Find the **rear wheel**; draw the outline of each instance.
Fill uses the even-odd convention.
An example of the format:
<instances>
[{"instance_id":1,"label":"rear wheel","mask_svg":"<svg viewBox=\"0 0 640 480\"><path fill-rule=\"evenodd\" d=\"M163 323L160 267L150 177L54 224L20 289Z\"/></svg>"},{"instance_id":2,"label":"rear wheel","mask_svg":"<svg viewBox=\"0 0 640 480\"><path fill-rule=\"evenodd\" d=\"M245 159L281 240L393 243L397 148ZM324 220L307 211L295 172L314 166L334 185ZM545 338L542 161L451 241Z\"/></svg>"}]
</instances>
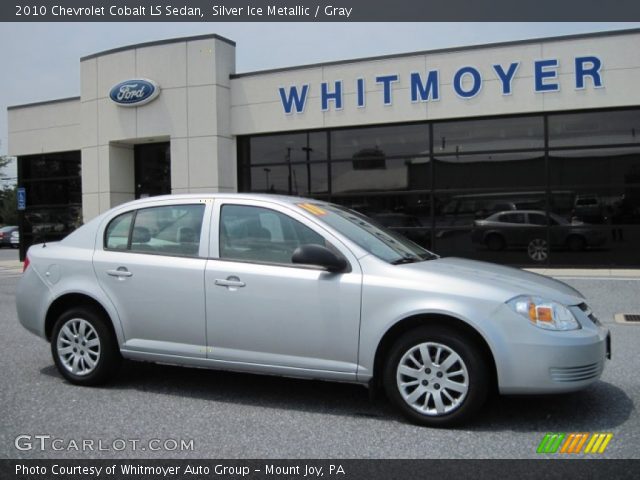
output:
<instances>
[{"instance_id":1,"label":"rear wheel","mask_svg":"<svg viewBox=\"0 0 640 480\"><path fill-rule=\"evenodd\" d=\"M481 408L488 396L490 379L485 359L478 347L464 336L453 330L437 326L425 326L407 332L397 341L390 351L384 371L384 385L388 396L408 419L417 424L436 427L457 424L469 418Z\"/></svg>"},{"instance_id":2,"label":"rear wheel","mask_svg":"<svg viewBox=\"0 0 640 480\"><path fill-rule=\"evenodd\" d=\"M61 315L54 326L51 341L51 348L54 361L60 373L71 383L82 385L96 385L106 383L117 371L121 361L121 357L116 340L103 315L92 309L83 307L76 307L65 312Z\"/></svg>"}]
</instances>

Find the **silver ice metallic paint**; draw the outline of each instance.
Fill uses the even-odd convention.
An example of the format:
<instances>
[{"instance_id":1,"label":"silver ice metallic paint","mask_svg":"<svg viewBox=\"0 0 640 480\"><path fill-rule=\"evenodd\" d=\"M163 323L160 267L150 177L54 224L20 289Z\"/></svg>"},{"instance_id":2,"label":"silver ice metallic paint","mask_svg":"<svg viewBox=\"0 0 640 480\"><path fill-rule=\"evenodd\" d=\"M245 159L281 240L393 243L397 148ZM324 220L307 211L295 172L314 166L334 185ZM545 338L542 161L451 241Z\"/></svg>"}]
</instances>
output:
<instances>
[{"instance_id":1,"label":"silver ice metallic paint","mask_svg":"<svg viewBox=\"0 0 640 480\"><path fill-rule=\"evenodd\" d=\"M82 294L101 304L112 323L124 358L233 370L366 383L373 377L377 348L387 332L398 323L419 315L427 321L434 314L467 324L486 342L495 363L499 390L503 393L548 393L578 390L597 380L603 371L608 333L589 313L580 292L556 280L512 268L457 258L438 258L406 264L392 264L374 255L326 222L323 216L298 206L309 201L321 208L329 204L303 199L265 195L214 194L155 197L128 203L104 213L59 242L32 246L28 253L31 264L20 281L17 294L18 317L24 327L45 339L50 326L44 324L51 304L68 294ZM330 243L348 261L349 269L342 273L331 273L319 268L220 259L220 211L225 204L261 207L297 220ZM149 206L204 204L204 213L198 250L190 257L140 253L104 249L105 229L113 217ZM569 332L540 329L510 308L506 302L520 295L536 296L568 307L580 327ZM457 363L463 372L450 387L458 391L454 399L465 395L466 365ZM426 410L435 407L425 400Z\"/></svg>"}]
</instances>

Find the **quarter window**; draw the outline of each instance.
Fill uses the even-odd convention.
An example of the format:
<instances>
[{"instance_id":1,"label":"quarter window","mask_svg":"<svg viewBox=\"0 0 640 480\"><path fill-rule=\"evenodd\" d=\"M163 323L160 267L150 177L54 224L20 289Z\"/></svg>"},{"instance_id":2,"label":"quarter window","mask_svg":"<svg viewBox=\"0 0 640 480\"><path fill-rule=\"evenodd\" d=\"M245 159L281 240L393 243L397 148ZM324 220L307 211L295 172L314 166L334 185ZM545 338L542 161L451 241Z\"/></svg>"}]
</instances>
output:
<instances>
[{"instance_id":1,"label":"quarter window","mask_svg":"<svg viewBox=\"0 0 640 480\"><path fill-rule=\"evenodd\" d=\"M105 244L107 249L127 250L128 241L132 217L133 217L133 212L128 212L117 217L111 221L107 228L105 236Z\"/></svg>"},{"instance_id":2,"label":"quarter window","mask_svg":"<svg viewBox=\"0 0 640 480\"><path fill-rule=\"evenodd\" d=\"M291 258L293 253L300 245L313 244L328 246L323 237L301 223L286 215L270 209L258 207L234 205L224 205L221 212L219 242L220 246L220 258L225 259L277 264L291 264Z\"/></svg>"}]
</instances>

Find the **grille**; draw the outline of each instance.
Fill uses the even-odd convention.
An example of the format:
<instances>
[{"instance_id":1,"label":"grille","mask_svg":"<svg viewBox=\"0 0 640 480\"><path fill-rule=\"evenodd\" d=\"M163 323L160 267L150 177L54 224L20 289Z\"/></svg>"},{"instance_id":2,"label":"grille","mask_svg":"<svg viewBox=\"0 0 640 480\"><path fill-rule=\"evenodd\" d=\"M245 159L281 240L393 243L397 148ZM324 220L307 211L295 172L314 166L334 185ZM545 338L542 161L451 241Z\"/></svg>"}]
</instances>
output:
<instances>
[{"instance_id":1,"label":"grille","mask_svg":"<svg viewBox=\"0 0 640 480\"><path fill-rule=\"evenodd\" d=\"M588 365L575 367L554 367L550 368L550 375L553 381L560 382L573 382L582 381L598 377L602 370L600 362Z\"/></svg>"},{"instance_id":2,"label":"grille","mask_svg":"<svg viewBox=\"0 0 640 480\"><path fill-rule=\"evenodd\" d=\"M625 321L630 322L640 322L640 314L625 314L624 317Z\"/></svg>"}]
</instances>

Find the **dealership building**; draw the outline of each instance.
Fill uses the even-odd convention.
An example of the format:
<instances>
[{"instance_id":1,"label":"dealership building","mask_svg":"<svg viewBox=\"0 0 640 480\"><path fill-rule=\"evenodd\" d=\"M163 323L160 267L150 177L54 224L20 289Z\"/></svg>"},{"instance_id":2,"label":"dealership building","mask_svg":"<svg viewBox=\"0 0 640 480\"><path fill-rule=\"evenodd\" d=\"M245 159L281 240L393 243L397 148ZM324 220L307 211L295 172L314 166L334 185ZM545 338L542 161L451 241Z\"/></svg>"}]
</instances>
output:
<instances>
[{"instance_id":1,"label":"dealership building","mask_svg":"<svg viewBox=\"0 0 640 480\"><path fill-rule=\"evenodd\" d=\"M215 34L166 40L113 49L80 58L80 96L9 107L9 154L18 157L18 181L25 194L20 233L23 245L58 239L102 212L134 198L170 193L239 191L297 195L335 202L358 210L440 254L460 256L514 265L579 266L636 268L640 263L640 29L406 53L244 73L236 73L236 44Z\"/></svg>"}]
</instances>

